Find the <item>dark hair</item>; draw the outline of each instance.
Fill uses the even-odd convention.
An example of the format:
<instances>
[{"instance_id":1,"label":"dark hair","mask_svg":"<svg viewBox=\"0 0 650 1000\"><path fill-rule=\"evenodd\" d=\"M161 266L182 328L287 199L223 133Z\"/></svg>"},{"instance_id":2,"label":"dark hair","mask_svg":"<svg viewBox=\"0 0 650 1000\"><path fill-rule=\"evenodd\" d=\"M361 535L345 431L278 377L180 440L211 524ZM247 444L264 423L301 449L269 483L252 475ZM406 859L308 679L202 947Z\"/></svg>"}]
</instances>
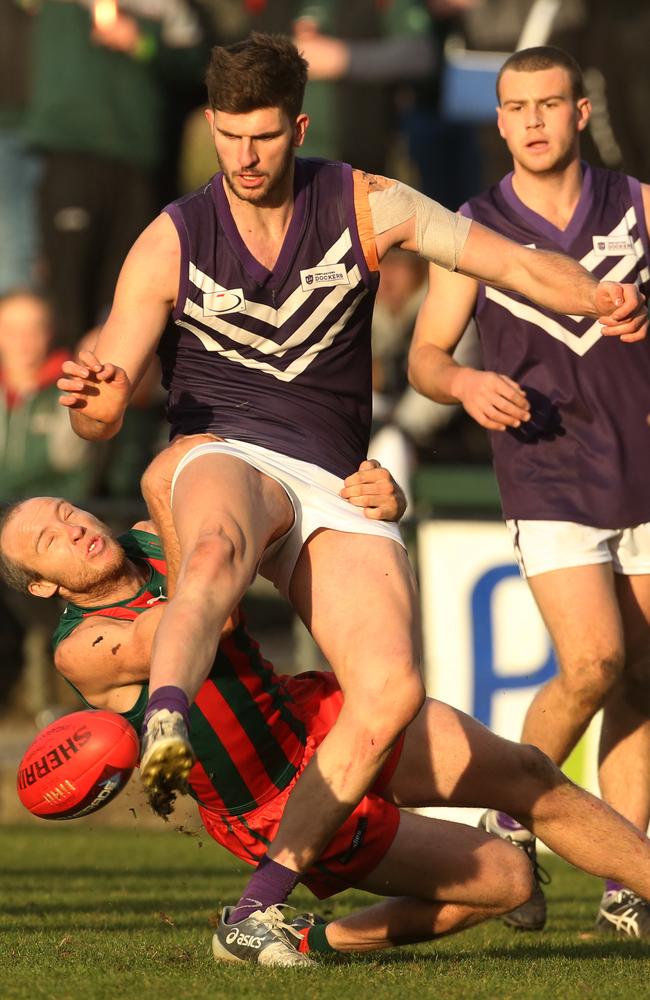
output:
<instances>
[{"instance_id":1,"label":"dark hair","mask_svg":"<svg viewBox=\"0 0 650 1000\"><path fill-rule=\"evenodd\" d=\"M300 114L307 80L307 63L290 38L282 35L271 35L254 32L246 39L228 46L215 46L212 50L206 77L209 103L212 109L234 114L244 114L260 108L279 107L293 120Z\"/></svg>"},{"instance_id":2,"label":"dark hair","mask_svg":"<svg viewBox=\"0 0 650 1000\"><path fill-rule=\"evenodd\" d=\"M10 587L24 593L29 592L29 585L40 578L39 574L8 558L0 545L0 579ZM0 505L0 539L4 529L11 518L25 501L24 499L4 503Z\"/></svg>"},{"instance_id":3,"label":"dark hair","mask_svg":"<svg viewBox=\"0 0 650 1000\"><path fill-rule=\"evenodd\" d=\"M576 60L568 52L553 46L539 46L520 50L509 57L502 66L497 77L496 86L497 100L500 104L500 96L499 91L501 79L506 70L513 70L519 72L533 72L558 67L565 69L569 75L573 99L576 101L586 96L585 88L581 69Z\"/></svg>"}]
</instances>

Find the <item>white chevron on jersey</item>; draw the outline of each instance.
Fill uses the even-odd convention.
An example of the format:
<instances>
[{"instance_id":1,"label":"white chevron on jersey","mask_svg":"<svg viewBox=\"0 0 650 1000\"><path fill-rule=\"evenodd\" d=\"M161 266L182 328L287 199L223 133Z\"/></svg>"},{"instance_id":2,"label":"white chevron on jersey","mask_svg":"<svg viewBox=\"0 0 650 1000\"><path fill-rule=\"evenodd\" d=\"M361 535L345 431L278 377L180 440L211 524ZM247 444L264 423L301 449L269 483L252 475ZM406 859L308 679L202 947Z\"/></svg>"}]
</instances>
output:
<instances>
[{"instance_id":1,"label":"white chevron on jersey","mask_svg":"<svg viewBox=\"0 0 650 1000\"><path fill-rule=\"evenodd\" d=\"M351 290L362 283L360 271L356 264L348 273L350 284L343 286L334 286L313 311L308 314L302 324L283 342L279 343L260 334L243 329L230 321L225 317L204 315L202 308L187 299L184 311L185 315L214 331L223 334L236 343L251 347L263 354L283 357L286 351L298 346L306 340L327 317L330 313ZM253 315L253 310L248 307L255 304L247 302L246 315ZM280 311L265 307L259 307L275 314ZM179 323L195 332L197 327ZM272 327L278 327L275 322Z\"/></svg>"},{"instance_id":2,"label":"white chevron on jersey","mask_svg":"<svg viewBox=\"0 0 650 1000\"><path fill-rule=\"evenodd\" d=\"M535 306L520 302L511 298L507 294L492 288L486 288L486 297L503 307L514 316L537 326L556 339L562 342L579 356L583 356L601 338L600 325L597 321L581 336L572 333L555 320L542 314Z\"/></svg>"},{"instance_id":3,"label":"white chevron on jersey","mask_svg":"<svg viewBox=\"0 0 650 1000\"><path fill-rule=\"evenodd\" d=\"M364 296L368 293L368 289L364 287L338 320L327 327L324 335L320 341L310 344L306 351L298 357L284 370L279 370L269 363L255 358L244 357L237 350L224 348L217 340L192 324L183 320L177 321L177 325L182 326L197 337L208 351L217 352L223 357L247 367L273 376L278 380L288 382L304 372L321 351L329 347L338 333L342 330ZM275 356L283 356L284 350ZM227 335L233 340L231 331Z\"/></svg>"},{"instance_id":4,"label":"white chevron on jersey","mask_svg":"<svg viewBox=\"0 0 650 1000\"><path fill-rule=\"evenodd\" d=\"M562 342L580 357L584 356L587 352L602 336L600 323L596 321L581 335L573 333L559 322L547 316L532 304L520 302L514 299L506 292L486 286L485 290L486 298L500 305L514 316L537 326L556 339ZM641 241L638 237L634 244L634 257L627 255L620 258L600 280L622 282L629 277L644 253ZM632 206L620 221L607 235L615 236L628 233L629 229L636 224L636 214ZM603 258L598 258L592 249L578 262L591 272L602 262ZM650 271L644 267L639 275L639 280L644 282L650 279ZM569 314L566 318L576 322L582 322L585 317Z\"/></svg>"},{"instance_id":5,"label":"white chevron on jersey","mask_svg":"<svg viewBox=\"0 0 650 1000\"><path fill-rule=\"evenodd\" d=\"M315 289L305 292L299 284L278 309L247 300L245 314L278 328L289 320ZM341 263L346 253L350 250L352 243L349 229L346 229L315 266L321 266ZM191 261L189 267L189 280L203 292L222 292L228 290L197 268ZM351 287L361 281L359 269L354 267L348 274ZM204 322L207 318L198 315L194 306L194 318L199 318ZM191 304L188 299L184 308L188 311ZM215 327L225 334L229 331ZM349 285L347 291L351 290Z\"/></svg>"}]
</instances>

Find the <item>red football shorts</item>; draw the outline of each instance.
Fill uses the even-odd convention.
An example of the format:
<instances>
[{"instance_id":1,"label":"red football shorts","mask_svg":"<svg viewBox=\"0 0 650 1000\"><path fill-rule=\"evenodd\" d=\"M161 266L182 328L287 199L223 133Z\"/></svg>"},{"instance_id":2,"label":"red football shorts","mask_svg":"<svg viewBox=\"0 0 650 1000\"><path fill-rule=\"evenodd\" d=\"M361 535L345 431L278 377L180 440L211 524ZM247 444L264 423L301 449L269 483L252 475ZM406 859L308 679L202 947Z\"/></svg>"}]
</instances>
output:
<instances>
[{"instance_id":1,"label":"red football shorts","mask_svg":"<svg viewBox=\"0 0 650 1000\"><path fill-rule=\"evenodd\" d=\"M285 679L287 688L305 724L307 735L305 750L298 772L290 784L274 798L258 808L240 816L223 815L199 806L199 811L206 830L212 838L241 860L256 866L275 836L288 798L296 782L338 716L343 700L343 695L333 674L318 672ZM300 880L321 900L357 884L375 868L385 855L395 836L399 825L399 808L382 798L382 793L397 767L403 746L403 734L397 742L373 786L327 846L319 860Z\"/></svg>"}]
</instances>

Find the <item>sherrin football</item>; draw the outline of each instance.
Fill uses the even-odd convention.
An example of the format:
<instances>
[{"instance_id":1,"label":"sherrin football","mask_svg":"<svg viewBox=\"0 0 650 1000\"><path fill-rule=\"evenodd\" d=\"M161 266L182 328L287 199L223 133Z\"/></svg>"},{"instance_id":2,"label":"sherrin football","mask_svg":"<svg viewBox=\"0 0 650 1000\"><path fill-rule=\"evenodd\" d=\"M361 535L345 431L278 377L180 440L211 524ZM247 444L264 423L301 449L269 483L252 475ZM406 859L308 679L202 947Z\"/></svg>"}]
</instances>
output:
<instances>
[{"instance_id":1,"label":"sherrin football","mask_svg":"<svg viewBox=\"0 0 650 1000\"><path fill-rule=\"evenodd\" d=\"M139 740L134 728L122 716L107 710L88 710L68 714L45 727L36 737L25 753L19 767L17 779L17 791L21 802L32 814L40 818L58 820L78 818L100 809L113 799L126 785L139 758Z\"/></svg>"}]
</instances>

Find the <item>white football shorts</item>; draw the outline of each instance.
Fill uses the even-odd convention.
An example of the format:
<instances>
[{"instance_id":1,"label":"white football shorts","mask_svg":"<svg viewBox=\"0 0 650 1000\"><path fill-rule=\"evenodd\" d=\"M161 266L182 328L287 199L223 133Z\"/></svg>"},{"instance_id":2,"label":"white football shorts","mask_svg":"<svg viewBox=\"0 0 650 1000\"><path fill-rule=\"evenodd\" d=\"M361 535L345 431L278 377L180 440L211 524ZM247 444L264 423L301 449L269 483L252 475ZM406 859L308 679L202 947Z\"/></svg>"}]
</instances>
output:
<instances>
[{"instance_id":1,"label":"white football shorts","mask_svg":"<svg viewBox=\"0 0 650 1000\"><path fill-rule=\"evenodd\" d=\"M508 519L506 523L511 535L520 572L524 579L550 571L572 567L605 563L612 563L614 572L624 575L644 575L650 573L650 522L631 527L615 529L603 529L568 521L530 520Z\"/></svg>"},{"instance_id":2,"label":"white football shorts","mask_svg":"<svg viewBox=\"0 0 650 1000\"><path fill-rule=\"evenodd\" d=\"M188 451L179 463L172 480L171 493L172 508L175 483L182 471L191 461L205 454L214 453L229 455L244 461L280 484L287 494L294 510L294 523L288 531L269 545L262 556L259 567L260 574L271 581L284 597L288 597L290 581L303 544L319 529L324 528L345 532L386 537L406 548L396 523L370 520L364 516L363 509L338 496L344 480L314 465L249 443L227 439L222 442L203 443Z\"/></svg>"}]
</instances>

